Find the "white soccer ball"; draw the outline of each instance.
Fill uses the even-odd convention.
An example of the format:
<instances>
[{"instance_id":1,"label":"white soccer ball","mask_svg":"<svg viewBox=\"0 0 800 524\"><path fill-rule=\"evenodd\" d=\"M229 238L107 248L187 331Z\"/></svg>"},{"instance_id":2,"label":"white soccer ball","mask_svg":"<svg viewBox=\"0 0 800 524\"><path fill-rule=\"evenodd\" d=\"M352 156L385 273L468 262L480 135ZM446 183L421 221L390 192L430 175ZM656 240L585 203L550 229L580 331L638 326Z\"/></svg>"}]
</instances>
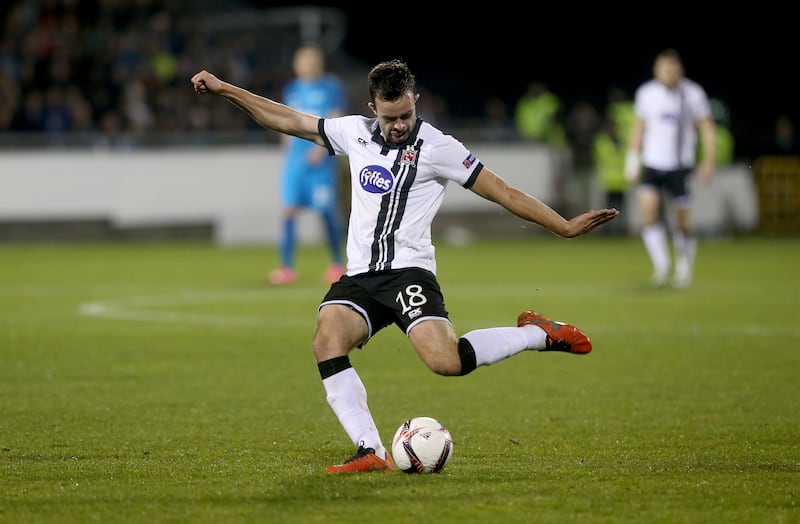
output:
<instances>
[{"instance_id":1,"label":"white soccer ball","mask_svg":"<svg viewBox=\"0 0 800 524\"><path fill-rule=\"evenodd\" d=\"M398 428L393 438L391 451L397 468L407 473L436 473L442 471L449 462L453 453L453 439L448 429L435 419L430 417L416 417L407 420Z\"/></svg>"}]
</instances>

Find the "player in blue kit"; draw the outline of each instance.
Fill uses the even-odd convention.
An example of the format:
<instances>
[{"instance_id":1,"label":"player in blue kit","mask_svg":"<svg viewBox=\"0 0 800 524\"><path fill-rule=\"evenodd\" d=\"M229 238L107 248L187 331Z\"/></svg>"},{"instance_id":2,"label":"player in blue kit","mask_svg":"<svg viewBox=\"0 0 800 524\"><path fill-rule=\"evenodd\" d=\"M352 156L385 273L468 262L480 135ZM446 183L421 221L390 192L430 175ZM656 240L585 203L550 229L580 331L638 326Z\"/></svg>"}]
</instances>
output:
<instances>
[{"instance_id":1,"label":"player in blue kit","mask_svg":"<svg viewBox=\"0 0 800 524\"><path fill-rule=\"evenodd\" d=\"M325 469L325 473L350 473L395 470L394 461L386 449L367 404L367 390L349 360L351 350L363 348L378 331L392 324L402 329L425 365L441 376L462 376L528 350L587 354L593 347L585 333L573 325L553 321L530 309L518 315L516 325L473 330L458 337L451 322L437 278L431 224L443 200L447 183L453 182L564 239L583 235L619 215L616 209L591 210L568 220L543 202L507 184L453 136L445 134L416 115L418 97L414 75L403 61L392 60L375 65L368 75L370 117L358 115L329 118L303 113L221 80L204 69L190 79L197 93L212 93L231 101L264 128L299 137L325 147L330 155L347 155L351 179L351 212L347 240L347 273L332 285L319 306L312 346L327 400L357 451L348 460Z\"/></svg>"},{"instance_id":2,"label":"player in blue kit","mask_svg":"<svg viewBox=\"0 0 800 524\"><path fill-rule=\"evenodd\" d=\"M332 261L324 276L327 283L336 282L344 272L342 249L341 245L342 229L338 206L338 178L339 164L336 157L328 155L326 149L306 140L287 135L282 135L285 151L281 195L281 200L284 207L280 246L280 267L270 272L269 282L276 285L290 284L296 281L295 256L297 243L296 218L303 209L312 209L322 217ZM293 69L296 76L284 87L283 102L298 111L329 118L343 115L346 103L341 81L335 76L325 72L325 62L321 48L313 44L306 44L296 50L293 57Z\"/></svg>"}]
</instances>

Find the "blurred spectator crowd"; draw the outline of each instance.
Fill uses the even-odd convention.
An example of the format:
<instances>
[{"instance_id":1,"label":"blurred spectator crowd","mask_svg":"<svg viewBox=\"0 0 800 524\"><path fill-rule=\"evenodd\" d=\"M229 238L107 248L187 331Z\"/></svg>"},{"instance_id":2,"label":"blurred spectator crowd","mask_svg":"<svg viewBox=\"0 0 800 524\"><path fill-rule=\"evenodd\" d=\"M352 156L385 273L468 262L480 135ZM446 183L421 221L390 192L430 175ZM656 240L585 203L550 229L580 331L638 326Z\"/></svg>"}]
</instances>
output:
<instances>
[{"instance_id":1,"label":"blurred spectator crowd","mask_svg":"<svg viewBox=\"0 0 800 524\"><path fill-rule=\"evenodd\" d=\"M277 96L289 73L288 68L259 62L253 39L247 32L228 32L222 39L220 32L204 30L209 21L199 13L192 17L191 4L177 0L43 0L22 2L5 7L0 44L0 130L16 135L34 133L45 136L48 145L58 144L76 136L91 140L95 146L122 147L162 140L166 133L214 128L233 131L250 128L254 125L230 104L195 104L188 80L201 66L196 60L201 57L205 68L212 69L233 82L247 85L268 96Z\"/></svg>"}]
</instances>

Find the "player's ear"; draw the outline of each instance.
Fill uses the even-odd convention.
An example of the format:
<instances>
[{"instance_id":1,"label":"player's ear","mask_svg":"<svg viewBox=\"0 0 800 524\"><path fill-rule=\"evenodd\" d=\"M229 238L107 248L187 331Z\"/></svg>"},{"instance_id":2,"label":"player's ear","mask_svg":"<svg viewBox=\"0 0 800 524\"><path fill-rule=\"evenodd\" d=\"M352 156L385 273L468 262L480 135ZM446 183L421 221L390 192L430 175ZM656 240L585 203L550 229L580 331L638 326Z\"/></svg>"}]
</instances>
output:
<instances>
[{"instance_id":1,"label":"player's ear","mask_svg":"<svg viewBox=\"0 0 800 524\"><path fill-rule=\"evenodd\" d=\"M377 115L377 111L376 107L374 103L370 101L370 102L367 103L368 107Z\"/></svg>"}]
</instances>

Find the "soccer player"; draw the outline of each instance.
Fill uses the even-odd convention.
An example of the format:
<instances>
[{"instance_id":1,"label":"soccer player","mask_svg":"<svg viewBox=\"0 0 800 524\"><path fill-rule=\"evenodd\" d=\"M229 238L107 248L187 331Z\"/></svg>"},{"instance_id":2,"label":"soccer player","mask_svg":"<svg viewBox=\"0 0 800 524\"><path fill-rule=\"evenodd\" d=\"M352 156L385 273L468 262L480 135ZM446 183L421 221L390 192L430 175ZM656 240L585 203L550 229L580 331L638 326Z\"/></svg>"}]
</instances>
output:
<instances>
[{"instance_id":1,"label":"soccer player","mask_svg":"<svg viewBox=\"0 0 800 524\"><path fill-rule=\"evenodd\" d=\"M675 262L672 283L676 287L688 287L691 282L697 245L691 225L689 178L695 169L697 160L697 132L699 128L703 149L703 158L698 170L701 182L711 181L715 168L715 126L708 97L700 85L685 77L681 58L674 49L667 49L657 55L653 68L654 77L640 86L635 93L634 105L635 119L630 133L624 173L630 182L638 180L637 199L642 218L642 239L653 266L652 283L660 288L670 282L671 258L668 242L669 217L661 213L663 197L674 214L675 228L672 235Z\"/></svg>"},{"instance_id":2,"label":"soccer player","mask_svg":"<svg viewBox=\"0 0 800 524\"><path fill-rule=\"evenodd\" d=\"M437 277L430 225L441 204L448 182L454 182L557 235L568 239L587 233L619 215L616 209L591 210L567 220L543 202L509 185L455 138L417 117L416 106L419 97L414 76L404 61L392 60L377 64L368 73L369 108L374 116L349 115L337 118L323 118L298 111L221 80L204 69L190 79L197 93L211 93L229 100L265 128L303 138L326 148L331 155L348 155L352 182L351 215L348 234L346 274L331 286L319 305L312 347L328 402L357 451L348 460L325 469L328 474L394 470L394 461L384 445L368 407L366 390L348 357L354 348L363 348L377 332L393 323L403 330L421 359L435 374L459 377L527 350L558 351L582 355L590 352L593 346L586 334L575 326L551 320L532 310L521 312L515 326L478 329L458 337L449 319Z\"/></svg>"},{"instance_id":3,"label":"soccer player","mask_svg":"<svg viewBox=\"0 0 800 524\"><path fill-rule=\"evenodd\" d=\"M336 282L344 272L342 249L342 229L338 205L338 179L339 163L335 157L328 155L326 149L311 142L294 136L282 135L285 151L281 195L281 199L284 206L280 246L280 267L270 272L268 276L270 283L277 285L292 284L296 279L295 262L296 244L296 218L303 209L311 209L317 212L323 221L331 257L331 262L324 276L327 283ZM293 58L293 69L296 76L284 88L283 103L299 111L328 118L343 115L345 108L345 98L340 79L325 71L325 61L322 49L314 44L304 44L296 49Z\"/></svg>"}]
</instances>

